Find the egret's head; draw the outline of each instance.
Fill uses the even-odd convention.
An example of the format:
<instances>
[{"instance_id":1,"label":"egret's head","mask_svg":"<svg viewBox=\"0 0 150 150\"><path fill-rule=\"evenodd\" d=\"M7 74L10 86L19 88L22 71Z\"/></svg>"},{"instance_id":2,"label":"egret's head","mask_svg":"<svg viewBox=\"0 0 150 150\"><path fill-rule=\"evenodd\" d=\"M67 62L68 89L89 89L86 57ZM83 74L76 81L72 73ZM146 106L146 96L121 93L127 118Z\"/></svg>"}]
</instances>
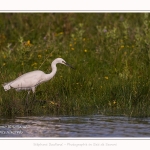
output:
<instances>
[{"instance_id":1,"label":"egret's head","mask_svg":"<svg viewBox=\"0 0 150 150\"><path fill-rule=\"evenodd\" d=\"M66 61L65 60L61 58L56 58L58 59L55 59L57 63L60 63L65 65L73 69L74 69L70 64L66 63Z\"/></svg>"}]
</instances>

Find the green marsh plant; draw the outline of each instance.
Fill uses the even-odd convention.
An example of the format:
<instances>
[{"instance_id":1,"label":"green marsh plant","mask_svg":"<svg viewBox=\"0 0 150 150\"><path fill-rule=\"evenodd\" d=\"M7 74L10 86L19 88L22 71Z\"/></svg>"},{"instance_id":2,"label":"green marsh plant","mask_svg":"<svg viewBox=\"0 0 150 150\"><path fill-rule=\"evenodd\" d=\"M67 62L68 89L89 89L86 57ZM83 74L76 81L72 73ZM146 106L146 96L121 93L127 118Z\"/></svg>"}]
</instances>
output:
<instances>
[{"instance_id":1,"label":"green marsh plant","mask_svg":"<svg viewBox=\"0 0 150 150\"><path fill-rule=\"evenodd\" d=\"M27 72L40 69L48 74L51 70L50 64L56 57L61 57L71 64L77 69L73 71L58 65L58 71L56 75L51 81L44 83L37 88L36 97L36 101L32 104L32 93L29 98L32 105L28 108L26 108L25 102L27 91L17 92L13 90L5 92L1 85L0 106L0 115L20 116L29 115L78 115L91 114L120 115L140 117L146 117L150 116L150 79L149 81L150 69L149 65L150 59L150 17L149 13L76 13L27 13L0 13L0 80L1 84L10 81Z\"/></svg>"}]
</instances>

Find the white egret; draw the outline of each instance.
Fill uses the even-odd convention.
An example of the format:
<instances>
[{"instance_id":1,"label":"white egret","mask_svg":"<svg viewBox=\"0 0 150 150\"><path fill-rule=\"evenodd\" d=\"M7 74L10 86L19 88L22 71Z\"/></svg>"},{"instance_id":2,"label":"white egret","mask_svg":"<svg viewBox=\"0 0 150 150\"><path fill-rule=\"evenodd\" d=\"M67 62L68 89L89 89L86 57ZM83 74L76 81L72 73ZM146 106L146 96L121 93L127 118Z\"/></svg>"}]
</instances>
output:
<instances>
[{"instance_id":1,"label":"white egret","mask_svg":"<svg viewBox=\"0 0 150 150\"><path fill-rule=\"evenodd\" d=\"M51 66L52 70L52 72L48 74L46 74L42 71L38 70L30 72L24 74L12 81L7 83L4 83L3 86L5 91L10 90L12 88L13 88L17 91L23 90L27 90L29 91L28 93L32 90L33 93L35 93L35 88L40 84L44 82L48 81L56 74L57 70L56 64L61 63L59 64L63 64L72 68L73 68L73 67L66 63L66 61L61 58L57 58L52 62Z\"/></svg>"}]
</instances>

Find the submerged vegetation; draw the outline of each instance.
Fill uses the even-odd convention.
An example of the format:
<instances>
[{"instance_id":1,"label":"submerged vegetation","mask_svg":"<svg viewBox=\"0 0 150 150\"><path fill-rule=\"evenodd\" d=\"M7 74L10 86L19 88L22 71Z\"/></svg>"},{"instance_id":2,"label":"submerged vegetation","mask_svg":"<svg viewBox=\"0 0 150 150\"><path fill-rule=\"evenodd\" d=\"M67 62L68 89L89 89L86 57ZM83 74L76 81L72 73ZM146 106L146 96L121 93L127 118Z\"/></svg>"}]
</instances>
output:
<instances>
[{"instance_id":1,"label":"submerged vegetation","mask_svg":"<svg viewBox=\"0 0 150 150\"><path fill-rule=\"evenodd\" d=\"M95 114L120 115L143 117L150 116L150 82L149 78L150 74L150 14L146 13L86 13L11 13L0 13L0 83L8 82L27 72L35 70L41 70L48 74L51 70L50 64L56 57L61 57L77 69L72 70L62 65L57 65L58 70L54 78L49 81L38 86L36 90L36 100L33 101L33 95L30 93L28 105L26 105L26 91L17 92L13 89L5 92L2 85L0 89L0 116L9 115L14 116L27 115L42 115L46 114L71 115Z\"/></svg>"}]
</instances>

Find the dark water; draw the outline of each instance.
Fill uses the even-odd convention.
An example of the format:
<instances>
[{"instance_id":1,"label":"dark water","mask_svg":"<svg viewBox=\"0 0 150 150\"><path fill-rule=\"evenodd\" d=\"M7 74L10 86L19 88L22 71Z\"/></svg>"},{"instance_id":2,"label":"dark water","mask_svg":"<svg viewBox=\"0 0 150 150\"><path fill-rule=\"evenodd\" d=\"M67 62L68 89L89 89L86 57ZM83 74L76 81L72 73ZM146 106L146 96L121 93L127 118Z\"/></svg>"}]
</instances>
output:
<instances>
[{"instance_id":1,"label":"dark water","mask_svg":"<svg viewBox=\"0 0 150 150\"><path fill-rule=\"evenodd\" d=\"M150 118L138 119L140 118L130 118L126 117L110 116L96 115L92 115L90 116L80 116L76 117L64 116L60 116L56 117L52 116L43 116L39 117L35 116L31 117L20 117L13 119L0 119L0 137L150 137Z\"/></svg>"}]
</instances>

